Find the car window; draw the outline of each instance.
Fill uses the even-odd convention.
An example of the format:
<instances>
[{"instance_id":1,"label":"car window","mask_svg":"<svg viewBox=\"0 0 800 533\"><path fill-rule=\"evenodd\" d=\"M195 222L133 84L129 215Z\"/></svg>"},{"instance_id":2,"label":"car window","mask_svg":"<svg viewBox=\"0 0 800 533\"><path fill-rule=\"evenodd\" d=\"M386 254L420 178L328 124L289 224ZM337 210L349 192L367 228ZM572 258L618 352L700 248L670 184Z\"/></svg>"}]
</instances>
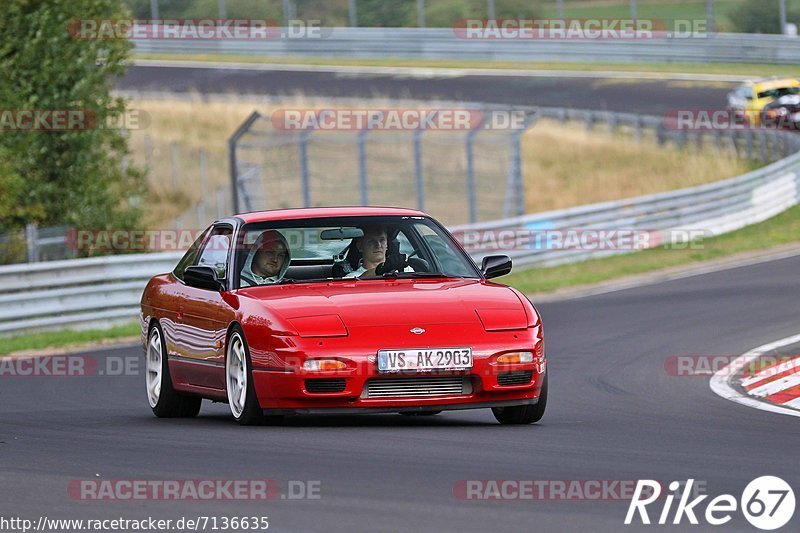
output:
<instances>
[{"instance_id":1,"label":"car window","mask_svg":"<svg viewBox=\"0 0 800 533\"><path fill-rule=\"evenodd\" d=\"M186 267L195 264L199 250L208 233L210 228L202 232L192 245L190 247L178 263L173 271L173 275L178 279L183 280L184 274Z\"/></svg>"},{"instance_id":2,"label":"car window","mask_svg":"<svg viewBox=\"0 0 800 533\"><path fill-rule=\"evenodd\" d=\"M800 88L794 87L784 87L780 88L776 88L761 92L758 95L759 98L779 98L783 96L800 94Z\"/></svg>"},{"instance_id":3,"label":"car window","mask_svg":"<svg viewBox=\"0 0 800 533\"><path fill-rule=\"evenodd\" d=\"M455 276L469 276L473 275L472 269L466 264L464 259L453 247L450 240L435 227L425 224L415 224L417 230L423 237L442 266L443 270L450 273Z\"/></svg>"},{"instance_id":4,"label":"car window","mask_svg":"<svg viewBox=\"0 0 800 533\"><path fill-rule=\"evenodd\" d=\"M225 279L227 276L228 254L230 247L232 232L232 228L228 226L220 226L215 228L205 244L197 262L197 266L210 266L214 269L218 279Z\"/></svg>"}]
</instances>

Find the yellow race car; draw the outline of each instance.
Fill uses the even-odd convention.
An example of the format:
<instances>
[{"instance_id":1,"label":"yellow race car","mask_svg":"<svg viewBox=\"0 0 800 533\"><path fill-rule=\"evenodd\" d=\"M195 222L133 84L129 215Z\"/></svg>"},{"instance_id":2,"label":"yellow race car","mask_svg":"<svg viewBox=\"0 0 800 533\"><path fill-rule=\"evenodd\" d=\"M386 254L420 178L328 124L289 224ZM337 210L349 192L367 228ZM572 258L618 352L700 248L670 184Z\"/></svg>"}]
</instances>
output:
<instances>
[{"instance_id":1,"label":"yellow race car","mask_svg":"<svg viewBox=\"0 0 800 533\"><path fill-rule=\"evenodd\" d=\"M732 92L728 94L728 109L734 111L743 113L750 124L757 126L761 124L761 119L763 108L778 98L789 95L800 95L800 80L789 78L780 79L773 78L769 79L745 82Z\"/></svg>"}]
</instances>

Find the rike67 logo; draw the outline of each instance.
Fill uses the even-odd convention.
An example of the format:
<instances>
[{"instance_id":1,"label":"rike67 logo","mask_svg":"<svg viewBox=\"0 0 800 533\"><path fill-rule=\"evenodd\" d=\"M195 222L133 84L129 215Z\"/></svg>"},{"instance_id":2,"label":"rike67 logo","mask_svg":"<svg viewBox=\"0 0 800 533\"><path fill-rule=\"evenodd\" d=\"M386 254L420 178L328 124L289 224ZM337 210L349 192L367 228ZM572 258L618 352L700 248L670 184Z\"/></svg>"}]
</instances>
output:
<instances>
[{"instance_id":1,"label":"rike67 logo","mask_svg":"<svg viewBox=\"0 0 800 533\"><path fill-rule=\"evenodd\" d=\"M704 512L702 504L709 495L700 495L690 500L695 479L689 479L685 483L674 481L668 485L670 493L662 498L661 484L653 480L639 480L625 518L626 526L634 523L651 524L651 519L647 507L659 501L649 509L657 512L662 500L664 504L658 515L653 517L654 522L661 525L670 523L674 525L681 524L684 518L692 525L700 524L698 517L703 518L707 524L717 526L727 524L739 508L749 524L761 530L775 530L787 524L794 514L796 501L793 490L783 479L773 476L762 476L751 481L745 488L739 500L729 494L722 494L705 503ZM673 511L673 503L677 498L678 502Z\"/></svg>"}]
</instances>

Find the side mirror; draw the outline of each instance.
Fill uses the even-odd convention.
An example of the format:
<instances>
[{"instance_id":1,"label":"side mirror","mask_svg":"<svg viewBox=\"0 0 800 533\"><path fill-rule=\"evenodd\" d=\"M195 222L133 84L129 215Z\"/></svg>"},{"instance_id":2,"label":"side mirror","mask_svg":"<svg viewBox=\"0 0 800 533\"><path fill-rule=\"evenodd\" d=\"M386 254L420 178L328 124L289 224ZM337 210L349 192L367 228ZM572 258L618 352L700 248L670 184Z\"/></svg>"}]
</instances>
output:
<instances>
[{"instance_id":1,"label":"side mirror","mask_svg":"<svg viewBox=\"0 0 800 533\"><path fill-rule=\"evenodd\" d=\"M184 281L187 285L198 288L216 291L220 291L224 290L224 286L222 282L216 278L216 274L213 268L208 266L190 266L185 269L184 276Z\"/></svg>"},{"instance_id":2,"label":"side mirror","mask_svg":"<svg viewBox=\"0 0 800 533\"><path fill-rule=\"evenodd\" d=\"M482 263L481 270L484 276L488 279L505 275L511 272L512 268L512 261L507 255L491 255L483 258Z\"/></svg>"}]
</instances>

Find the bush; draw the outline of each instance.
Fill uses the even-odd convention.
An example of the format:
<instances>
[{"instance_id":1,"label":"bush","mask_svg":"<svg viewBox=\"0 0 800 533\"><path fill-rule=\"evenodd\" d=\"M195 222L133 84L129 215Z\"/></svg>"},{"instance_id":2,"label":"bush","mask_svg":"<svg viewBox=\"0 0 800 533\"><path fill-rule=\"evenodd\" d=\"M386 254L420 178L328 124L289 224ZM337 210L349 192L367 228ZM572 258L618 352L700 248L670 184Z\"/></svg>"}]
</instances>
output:
<instances>
[{"instance_id":1,"label":"bush","mask_svg":"<svg viewBox=\"0 0 800 533\"><path fill-rule=\"evenodd\" d=\"M0 207L0 223L6 228L18 227L28 221L44 226L66 224L93 228L128 227L137 223L139 213L135 206L144 191L143 174L122 162L129 152L124 132L115 128L97 127L79 130L47 131L20 130L5 131L0 134L0 186L5 200ZM125 40L75 40L68 31L68 24L78 14L83 18L122 18L131 16L118 0L5 0L0 21L0 80L0 110L82 110L95 117L98 125L105 125L110 117L122 115L126 102L109 94L114 78L123 74L131 45Z\"/></svg>"},{"instance_id":2,"label":"bush","mask_svg":"<svg viewBox=\"0 0 800 533\"><path fill-rule=\"evenodd\" d=\"M737 32L748 33L770 33L777 34L781 33L780 23L779 4L778 0L745 0L742 4L733 11L729 16ZM787 21L797 23L800 19L800 10L791 6L787 6Z\"/></svg>"}]
</instances>

